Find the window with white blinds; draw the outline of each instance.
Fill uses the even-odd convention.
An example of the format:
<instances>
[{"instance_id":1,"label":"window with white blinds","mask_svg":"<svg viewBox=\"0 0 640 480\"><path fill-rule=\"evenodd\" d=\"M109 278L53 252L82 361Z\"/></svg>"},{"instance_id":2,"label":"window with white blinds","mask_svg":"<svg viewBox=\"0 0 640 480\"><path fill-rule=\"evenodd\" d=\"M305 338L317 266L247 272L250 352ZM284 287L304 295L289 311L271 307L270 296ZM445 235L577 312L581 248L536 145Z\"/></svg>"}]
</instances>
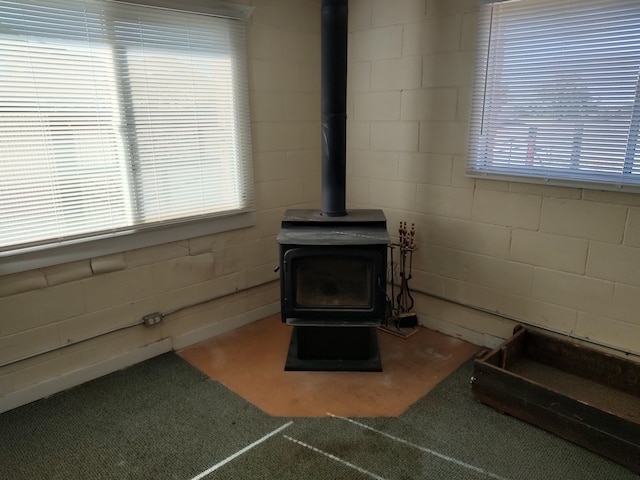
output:
<instances>
[{"instance_id":1,"label":"window with white blinds","mask_svg":"<svg viewBox=\"0 0 640 480\"><path fill-rule=\"evenodd\" d=\"M253 190L246 68L245 24L244 20L102 0L0 0L0 251L111 235L253 210Z\"/></svg>"},{"instance_id":2,"label":"window with white blinds","mask_svg":"<svg viewBox=\"0 0 640 480\"><path fill-rule=\"evenodd\" d=\"M638 142L640 123L640 2L636 0L522 0L490 3L480 8L478 58L471 123L468 173L475 176L506 176L560 183L578 181L580 186L600 188L623 188L640 185L640 149Z\"/></svg>"}]
</instances>

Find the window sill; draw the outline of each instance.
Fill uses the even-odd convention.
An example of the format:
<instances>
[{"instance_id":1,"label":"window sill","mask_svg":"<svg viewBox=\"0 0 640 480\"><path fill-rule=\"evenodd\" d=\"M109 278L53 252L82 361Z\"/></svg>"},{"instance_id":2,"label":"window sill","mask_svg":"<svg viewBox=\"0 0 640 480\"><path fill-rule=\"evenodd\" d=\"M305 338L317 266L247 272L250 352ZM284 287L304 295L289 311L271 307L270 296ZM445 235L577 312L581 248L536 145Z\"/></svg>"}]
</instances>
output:
<instances>
[{"instance_id":1,"label":"window sill","mask_svg":"<svg viewBox=\"0 0 640 480\"><path fill-rule=\"evenodd\" d=\"M544 177L511 175L495 173L487 173L469 170L465 173L469 177L479 179L531 184L561 187L617 192L622 193L640 193L640 185L632 185L616 183L600 182L593 182L580 180L558 179L548 178Z\"/></svg>"},{"instance_id":2,"label":"window sill","mask_svg":"<svg viewBox=\"0 0 640 480\"><path fill-rule=\"evenodd\" d=\"M5 252L0 255L0 276L15 273L56 265L157 245L248 227L255 225L255 212L246 212L227 216L213 218L135 232L131 232L105 238L71 242L37 249L30 249L21 251Z\"/></svg>"}]
</instances>

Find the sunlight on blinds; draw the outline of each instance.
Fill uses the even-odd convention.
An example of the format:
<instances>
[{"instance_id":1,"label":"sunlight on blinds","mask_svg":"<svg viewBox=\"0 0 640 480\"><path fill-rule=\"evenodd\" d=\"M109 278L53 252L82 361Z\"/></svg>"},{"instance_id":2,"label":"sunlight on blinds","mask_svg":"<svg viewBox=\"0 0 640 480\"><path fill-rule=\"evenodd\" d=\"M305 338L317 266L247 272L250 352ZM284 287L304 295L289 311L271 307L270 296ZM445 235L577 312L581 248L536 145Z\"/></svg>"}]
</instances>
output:
<instances>
[{"instance_id":1,"label":"sunlight on blinds","mask_svg":"<svg viewBox=\"0 0 640 480\"><path fill-rule=\"evenodd\" d=\"M528 0L484 6L481 12L479 52L471 127L469 169L472 174L490 173L617 184L640 184L640 152L637 147L640 122L640 2L627 0L596 0L587 2L574 0Z\"/></svg>"}]
</instances>

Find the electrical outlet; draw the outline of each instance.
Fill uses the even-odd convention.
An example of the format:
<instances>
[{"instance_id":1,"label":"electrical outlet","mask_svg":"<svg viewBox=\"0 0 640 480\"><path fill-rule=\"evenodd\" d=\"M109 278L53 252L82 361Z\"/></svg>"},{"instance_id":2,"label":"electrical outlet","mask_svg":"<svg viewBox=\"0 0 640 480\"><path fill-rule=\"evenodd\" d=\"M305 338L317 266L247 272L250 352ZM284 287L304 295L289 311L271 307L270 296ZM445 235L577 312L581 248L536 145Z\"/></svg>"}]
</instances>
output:
<instances>
[{"instance_id":1,"label":"electrical outlet","mask_svg":"<svg viewBox=\"0 0 640 480\"><path fill-rule=\"evenodd\" d=\"M146 315L143 317L143 321L145 326L151 326L156 325L162 322L163 318L163 314L158 312Z\"/></svg>"}]
</instances>

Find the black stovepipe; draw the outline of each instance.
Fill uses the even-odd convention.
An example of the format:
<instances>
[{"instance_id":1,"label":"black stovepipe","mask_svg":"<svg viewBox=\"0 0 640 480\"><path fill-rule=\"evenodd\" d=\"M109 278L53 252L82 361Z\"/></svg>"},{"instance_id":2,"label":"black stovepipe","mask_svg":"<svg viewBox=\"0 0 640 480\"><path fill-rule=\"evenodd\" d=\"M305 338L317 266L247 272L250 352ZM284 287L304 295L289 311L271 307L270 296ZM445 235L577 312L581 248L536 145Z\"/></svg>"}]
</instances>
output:
<instances>
[{"instance_id":1,"label":"black stovepipe","mask_svg":"<svg viewBox=\"0 0 640 480\"><path fill-rule=\"evenodd\" d=\"M322 52L321 102L322 110L322 201L321 206L322 214L328 216L346 216L346 137L347 55L348 15L348 0L322 0L322 38L321 42Z\"/></svg>"}]
</instances>

